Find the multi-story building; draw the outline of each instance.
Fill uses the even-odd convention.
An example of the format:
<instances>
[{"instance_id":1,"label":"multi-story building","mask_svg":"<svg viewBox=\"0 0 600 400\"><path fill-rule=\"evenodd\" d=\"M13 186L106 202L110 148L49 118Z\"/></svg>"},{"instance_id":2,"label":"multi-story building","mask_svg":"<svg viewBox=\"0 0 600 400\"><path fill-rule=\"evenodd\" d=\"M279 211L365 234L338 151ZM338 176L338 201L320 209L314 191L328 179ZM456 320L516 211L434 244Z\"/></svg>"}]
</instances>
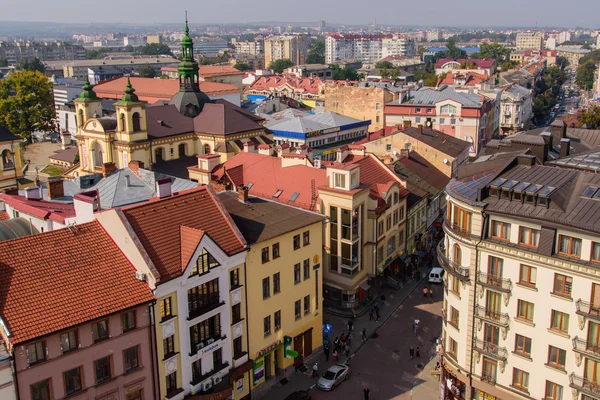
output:
<instances>
[{"instance_id":1,"label":"multi-story building","mask_svg":"<svg viewBox=\"0 0 600 400\"><path fill-rule=\"evenodd\" d=\"M500 164L499 159L479 162L464 167L447 186L448 209L444 223L446 238L438 247L438 258L446 273L445 281L442 371L445 391L461 398L487 399L492 397L506 399L567 399L588 400L600 397L600 379L597 373L600 358L597 350L600 307L599 297L600 287L596 265L600 258L597 192L600 181L596 174L570 169L539 165L534 155L506 155Z\"/></svg>"},{"instance_id":2,"label":"multi-story building","mask_svg":"<svg viewBox=\"0 0 600 400\"><path fill-rule=\"evenodd\" d=\"M544 36L543 32L518 32L516 36L516 49L521 50L530 49L539 50L543 49L543 42Z\"/></svg>"},{"instance_id":3,"label":"multi-story building","mask_svg":"<svg viewBox=\"0 0 600 400\"><path fill-rule=\"evenodd\" d=\"M156 323L157 360L160 394L153 397L180 400L192 394L208 394L225 398L235 393L233 398L241 399L248 395L250 388L249 371L253 364L248 360L247 311L245 288L246 274L245 264L246 242L211 188L207 186L179 193L172 192L171 178L157 180L158 199L119 210L112 210L102 213L98 219L128 257L134 261L138 273L143 275L153 290L156 301L153 312Z\"/></svg>"},{"instance_id":4,"label":"multi-story building","mask_svg":"<svg viewBox=\"0 0 600 400\"><path fill-rule=\"evenodd\" d=\"M413 126L420 125L443 132L448 135L473 143L469 154L474 158L487 141L491 140L494 127L498 124L489 118L489 112L495 107L491 99L481 95L462 92L447 86L443 85L438 88L423 87L416 90L405 91L399 99L387 104L385 108L385 125L403 125L405 121L410 121Z\"/></svg>"},{"instance_id":5,"label":"multi-story building","mask_svg":"<svg viewBox=\"0 0 600 400\"><path fill-rule=\"evenodd\" d=\"M428 30L427 32L426 30L425 37L426 41L431 42L433 42L441 40L443 37L442 32L438 30Z\"/></svg>"},{"instance_id":6,"label":"multi-story building","mask_svg":"<svg viewBox=\"0 0 600 400\"><path fill-rule=\"evenodd\" d=\"M80 45L73 45L60 42L43 42L39 43L27 42L16 42L12 43L4 42L0 42L0 59L6 59L9 65L15 65L26 59L38 58L41 61L77 60L85 60L85 49Z\"/></svg>"},{"instance_id":7,"label":"multi-story building","mask_svg":"<svg viewBox=\"0 0 600 400\"><path fill-rule=\"evenodd\" d=\"M238 192L220 192L219 198L246 240L249 247L245 262L246 278L244 284L248 301L246 319L251 322L248 329L249 345L249 355L253 359L252 378L252 394L256 395L269 389L273 381L288 377L304 363L310 364L314 352L321 348L322 340L322 277L323 237L323 229L325 216L280 203L249 196L247 187L238 187Z\"/></svg>"},{"instance_id":8,"label":"multi-story building","mask_svg":"<svg viewBox=\"0 0 600 400\"><path fill-rule=\"evenodd\" d=\"M131 36L127 36L123 37L123 46L131 46L136 47L143 46L147 44L147 40L146 36L140 35L133 35Z\"/></svg>"},{"instance_id":9,"label":"multi-story building","mask_svg":"<svg viewBox=\"0 0 600 400\"><path fill-rule=\"evenodd\" d=\"M325 64L305 64L303 65L298 65L285 69L284 72L285 74L289 74L298 78L309 78L332 79L332 70L330 66Z\"/></svg>"},{"instance_id":10,"label":"multi-story building","mask_svg":"<svg viewBox=\"0 0 600 400\"><path fill-rule=\"evenodd\" d=\"M415 43L413 38L406 37L402 36L395 35L390 38L383 38L381 42L382 42L382 56L383 58L391 56L400 56L415 57Z\"/></svg>"},{"instance_id":11,"label":"multi-story building","mask_svg":"<svg viewBox=\"0 0 600 400\"><path fill-rule=\"evenodd\" d=\"M470 72L477 72L491 77L496 71L496 65L494 59L459 59L445 58L436 60L436 67L435 73L439 75L441 74L453 72L465 73Z\"/></svg>"},{"instance_id":12,"label":"multi-story building","mask_svg":"<svg viewBox=\"0 0 600 400\"><path fill-rule=\"evenodd\" d=\"M252 41L234 41L234 45L236 53L241 54L246 54L256 56L260 55L264 53L264 40L256 40Z\"/></svg>"},{"instance_id":13,"label":"multi-story building","mask_svg":"<svg viewBox=\"0 0 600 400\"><path fill-rule=\"evenodd\" d=\"M12 240L0 242L0 260L5 278L0 284L2 296L2 309L0 313L0 337L12 358L14 382L13 386L19 399L25 400L75 398L107 398L141 400L157 398L156 383L156 354L153 339L154 322L151 316L151 309L154 298L147 284L139 278L134 267L99 223L94 221L55 231L30 235ZM45 274L35 274L41 264ZM86 202L90 215L94 205Z\"/></svg>"},{"instance_id":14,"label":"multi-story building","mask_svg":"<svg viewBox=\"0 0 600 400\"><path fill-rule=\"evenodd\" d=\"M265 76L261 76L252 83L245 91L245 95L248 99L256 101L264 100L270 97L283 97L290 98L307 105L311 107L315 107L317 101L323 97L320 93L320 89L323 81L319 78L296 78L277 75L269 75Z\"/></svg>"},{"instance_id":15,"label":"multi-story building","mask_svg":"<svg viewBox=\"0 0 600 400\"><path fill-rule=\"evenodd\" d=\"M334 34L327 34L325 38L325 60L327 64L338 64L345 61L358 61L364 63L374 63L383 58L383 39L393 39L393 35L357 34L346 34L336 33Z\"/></svg>"},{"instance_id":16,"label":"multi-story building","mask_svg":"<svg viewBox=\"0 0 600 400\"><path fill-rule=\"evenodd\" d=\"M15 383L13 373L13 364L12 359L10 355L7 351L3 341L0 341L0 397L7 400L17 400Z\"/></svg>"},{"instance_id":17,"label":"multi-story building","mask_svg":"<svg viewBox=\"0 0 600 400\"><path fill-rule=\"evenodd\" d=\"M302 36L283 35L285 36L275 36L269 37L264 40L264 52L265 66L268 66L271 62L282 59L289 59L294 65L303 64L305 63L310 41L309 37Z\"/></svg>"},{"instance_id":18,"label":"multi-story building","mask_svg":"<svg viewBox=\"0 0 600 400\"><path fill-rule=\"evenodd\" d=\"M569 62L571 67L578 67L580 58L586 56L592 50L586 49L579 45L574 45L572 46L558 46L556 49L558 56L566 58Z\"/></svg>"},{"instance_id":19,"label":"multi-story building","mask_svg":"<svg viewBox=\"0 0 600 400\"><path fill-rule=\"evenodd\" d=\"M0 192L5 190L19 187L20 189L22 185L19 180L23 175L22 171L21 154L21 150L20 143L22 139L9 131L0 124Z\"/></svg>"},{"instance_id":20,"label":"multi-story building","mask_svg":"<svg viewBox=\"0 0 600 400\"><path fill-rule=\"evenodd\" d=\"M177 62L177 60L169 56L155 56L151 57L143 56L132 56L128 58L107 58L95 60L88 60L82 59L78 61L54 61L44 62L49 70L63 69L63 77L67 78L72 77L84 81L89 75L89 68L104 67L113 67L122 70L124 74L128 75L133 73L138 74L141 67L149 66L155 70L158 75L161 68Z\"/></svg>"},{"instance_id":21,"label":"multi-story building","mask_svg":"<svg viewBox=\"0 0 600 400\"><path fill-rule=\"evenodd\" d=\"M195 54L204 55L211 55L218 54L222 51L228 49L228 44L226 40L219 38L196 38L193 45Z\"/></svg>"},{"instance_id":22,"label":"multi-story building","mask_svg":"<svg viewBox=\"0 0 600 400\"><path fill-rule=\"evenodd\" d=\"M503 89L501 100L501 106L500 127L503 134L508 134L528 129L533 115L532 107L533 105L533 95L532 90L514 84Z\"/></svg>"}]
</instances>

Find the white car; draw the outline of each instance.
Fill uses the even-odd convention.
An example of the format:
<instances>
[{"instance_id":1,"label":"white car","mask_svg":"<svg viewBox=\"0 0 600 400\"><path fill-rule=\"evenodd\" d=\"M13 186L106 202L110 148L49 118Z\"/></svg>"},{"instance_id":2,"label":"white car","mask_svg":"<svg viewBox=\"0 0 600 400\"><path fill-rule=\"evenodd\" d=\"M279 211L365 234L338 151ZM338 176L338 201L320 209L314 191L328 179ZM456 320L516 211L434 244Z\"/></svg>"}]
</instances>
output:
<instances>
[{"instance_id":1,"label":"white car","mask_svg":"<svg viewBox=\"0 0 600 400\"><path fill-rule=\"evenodd\" d=\"M347 379L350 373L350 367L345 364L337 364L330 367L319 379L317 385L318 388L325 391L330 391L334 389L338 385L342 382Z\"/></svg>"}]
</instances>

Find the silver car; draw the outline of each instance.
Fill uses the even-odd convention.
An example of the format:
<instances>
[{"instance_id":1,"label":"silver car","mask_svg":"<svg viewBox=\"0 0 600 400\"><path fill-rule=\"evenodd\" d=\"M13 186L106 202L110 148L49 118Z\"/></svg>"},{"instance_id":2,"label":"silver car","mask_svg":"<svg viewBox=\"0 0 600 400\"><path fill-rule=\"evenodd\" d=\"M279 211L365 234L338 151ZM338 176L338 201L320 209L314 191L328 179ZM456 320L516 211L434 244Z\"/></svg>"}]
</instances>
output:
<instances>
[{"instance_id":1,"label":"silver car","mask_svg":"<svg viewBox=\"0 0 600 400\"><path fill-rule=\"evenodd\" d=\"M350 369L348 365L344 364L337 364L330 367L319 379L317 385L319 389L326 391L330 391L332 390L343 381L347 379L350 373Z\"/></svg>"}]
</instances>

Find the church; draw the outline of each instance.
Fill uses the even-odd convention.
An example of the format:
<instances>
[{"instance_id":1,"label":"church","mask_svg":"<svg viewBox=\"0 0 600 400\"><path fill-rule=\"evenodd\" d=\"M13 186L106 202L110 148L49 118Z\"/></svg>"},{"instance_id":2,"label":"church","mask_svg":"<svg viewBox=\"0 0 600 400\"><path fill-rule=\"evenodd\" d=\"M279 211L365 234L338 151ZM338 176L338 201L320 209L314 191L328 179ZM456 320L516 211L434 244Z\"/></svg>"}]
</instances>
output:
<instances>
[{"instance_id":1,"label":"church","mask_svg":"<svg viewBox=\"0 0 600 400\"><path fill-rule=\"evenodd\" d=\"M116 114L103 117L101 100L87 81L80 96L74 100L78 127L76 137L80 155L79 176L101 172L109 165L111 169L126 168L130 161L139 161L148 168L177 175L183 174L187 177L186 166L197 165L196 156L202 154L218 154L222 163L244 150L244 142L252 142L256 147L261 144L273 145L273 134L263 126L265 120L223 99L212 100L199 89L199 65L194 58L193 45L186 20L185 34L182 40L182 60L178 66L178 71L180 90L168 101L160 101L151 105L139 99L129 81L121 99L114 104Z\"/></svg>"}]
</instances>

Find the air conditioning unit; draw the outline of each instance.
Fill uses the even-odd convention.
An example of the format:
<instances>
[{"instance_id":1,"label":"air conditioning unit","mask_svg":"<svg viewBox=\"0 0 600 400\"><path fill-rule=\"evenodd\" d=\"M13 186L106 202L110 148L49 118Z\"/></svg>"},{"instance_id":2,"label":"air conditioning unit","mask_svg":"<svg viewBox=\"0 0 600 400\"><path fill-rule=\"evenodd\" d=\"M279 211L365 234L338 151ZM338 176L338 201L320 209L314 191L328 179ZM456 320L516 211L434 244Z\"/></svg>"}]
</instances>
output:
<instances>
[{"instance_id":1,"label":"air conditioning unit","mask_svg":"<svg viewBox=\"0 0 600 400\"><path fill-rule=\"evenodd\" d=\"M141 281L146 282L147 278L147 277L146 273L141 272L137 271L136 274L136 279L140 280Z\"/></svg>"},{"instance_id":2,"label":"air conditioning unit","mask_svg":"<svg viewBox=\"0 0 600 400\"><path fill-rule=\"evenodd\" d=\"M204 342L200 342L196 344L196 350L199 350L203 348L204 346Z\"/></svg>"},{"instance_id":3,"label":"air conditioning unit","mask_svg":"<svg viewBox=\"0 0 600 400\"><path fill-rule=\"evenodd\" d=\"M211 389L213 385L212 380L209 379L201 383L201 386L203 391L207 391Z\"/></svg>"},{"instance_id":4,"label":"air conditioning unit","mask_svg":"<svg viewBox=\"0 0 600 400\"><path fill-rule=\"evenodd\" d=\"M207 345L211 344L216 340L214 339L211 339L207 340Z\"/></svg>"},{"instance_id":5,"label":"air conditioning unit","mask_svg":"<svg viewBox=\"0 0 600 400\"><path fill-rule=\"evenodd\" d=\"M216 385L222 381L222 376L220 374L216 374L216 375L212 377L212 381L214 385Z\"/></svg>"}]
</instances>

